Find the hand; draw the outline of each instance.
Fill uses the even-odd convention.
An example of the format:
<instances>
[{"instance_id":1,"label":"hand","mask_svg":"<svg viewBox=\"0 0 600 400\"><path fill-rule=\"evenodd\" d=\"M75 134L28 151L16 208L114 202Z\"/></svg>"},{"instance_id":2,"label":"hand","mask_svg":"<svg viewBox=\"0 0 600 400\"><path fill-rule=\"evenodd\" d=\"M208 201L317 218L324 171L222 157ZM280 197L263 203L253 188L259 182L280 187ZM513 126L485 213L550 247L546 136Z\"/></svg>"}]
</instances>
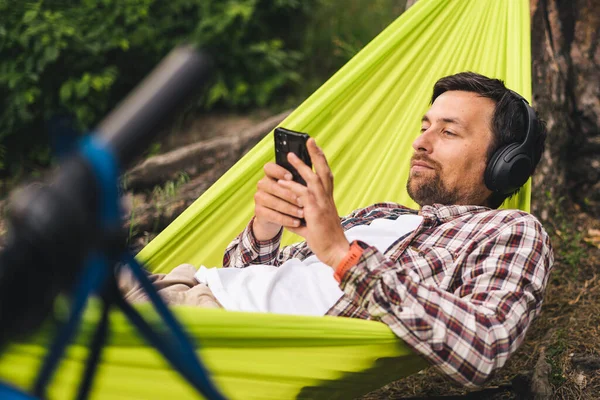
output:
<instances>
[{"instance_id":1,"label":"hand","mask_svg":"<svg viewBox=\"0 0 600 400\"><path fill-rule=\"evenodd\" d=\"M288 161L292 164L307 183L307 187L287 179L279 180L278 184L298 197L296 203L303 207L306 226L302 227L285 227L289 230L305 238L308 245L320 261L334 268L338 265L348 252L350 245L344 234L333 197L333 175L322 151L317 145L312 137L307 143L308 150L315 172L293 153L288 153Z\"/></svg>"},{"instance_id":2,"label":"hand","mask_svg":"<svg viewBox=\"0 0 600 400\"><path fill-rule=\"evenodd\" d=\"M292 228L300 226L300 218L303 218L304 214L302 207L298 204L298 198L292 191L280 185L277 181L288 181L292 180L292 174L284 168L274 163L267 163L264 167L265 176L257 183L257 190L254 196L255 202L255 217L252 228L255 236L257 240L269 240L278 234L283 226Z\"/></svg>"}]
</instances>

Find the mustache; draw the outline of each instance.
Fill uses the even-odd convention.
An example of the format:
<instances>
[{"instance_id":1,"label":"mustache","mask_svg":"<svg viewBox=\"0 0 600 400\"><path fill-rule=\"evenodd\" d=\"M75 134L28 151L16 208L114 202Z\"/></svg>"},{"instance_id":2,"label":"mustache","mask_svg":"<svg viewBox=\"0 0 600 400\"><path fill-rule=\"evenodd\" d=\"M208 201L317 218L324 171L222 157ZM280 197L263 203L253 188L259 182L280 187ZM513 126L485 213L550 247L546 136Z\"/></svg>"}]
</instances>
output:
<instances>
[{"instance_id":1,"label":"mustache","mask_svg":"<svg viewBox=\"0 0 600 400\"><path fill-rule=\"evenodd\" d=\"M417 161L426 163L434 168L434 169L439 170L441 169L441 165L437 162L427 156L423 154L416 154L415 152L411 158L410 162L411 166L414 162L418 162Z\"/></svg>"}]
</instances>

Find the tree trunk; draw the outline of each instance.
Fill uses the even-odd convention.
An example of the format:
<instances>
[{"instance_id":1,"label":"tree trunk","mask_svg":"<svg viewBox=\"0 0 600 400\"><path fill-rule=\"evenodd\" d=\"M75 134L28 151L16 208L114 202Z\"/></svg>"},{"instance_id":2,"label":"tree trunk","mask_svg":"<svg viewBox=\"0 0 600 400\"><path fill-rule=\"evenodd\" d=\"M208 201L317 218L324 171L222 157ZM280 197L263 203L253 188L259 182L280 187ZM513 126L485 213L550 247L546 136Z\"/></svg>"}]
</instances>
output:
<instances>
[{"instance_id":1,"label":"tree trunk","mask_svg":"<svg viewBox=\"0 0 600 400\"><path fill-rule=\"evenodd\" d=\"M570 199L592 214L600 215L600 38L600 0L531 0L532 29L532 60L533 102L541 117L547 122L548 134L545 153L534 177L532 211L544 220L551 216L561 207L561 199Z\"/></svg>"}]
</instances>

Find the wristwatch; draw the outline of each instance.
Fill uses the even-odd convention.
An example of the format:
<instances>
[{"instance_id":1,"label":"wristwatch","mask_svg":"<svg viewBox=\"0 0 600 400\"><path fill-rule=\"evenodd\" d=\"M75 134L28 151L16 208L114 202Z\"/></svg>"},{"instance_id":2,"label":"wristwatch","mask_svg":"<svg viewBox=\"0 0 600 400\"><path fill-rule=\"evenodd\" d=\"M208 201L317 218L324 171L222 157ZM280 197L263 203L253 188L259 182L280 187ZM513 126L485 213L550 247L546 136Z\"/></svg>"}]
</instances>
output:
<instances>
[{"instance_id":1,"label":"wristwatch","mask_svg":"<svg viewBox=\"0 0 600 400\"><path fill-rule=\"evenodd\" d=\"M359 242L355 240L351 243L350 248L348 252L335 269L334 278L339 282L341 282L343 276L350 268L354 266L359 262L360 258L364 251L364 249Z\"/></svg>"}]
</instances>

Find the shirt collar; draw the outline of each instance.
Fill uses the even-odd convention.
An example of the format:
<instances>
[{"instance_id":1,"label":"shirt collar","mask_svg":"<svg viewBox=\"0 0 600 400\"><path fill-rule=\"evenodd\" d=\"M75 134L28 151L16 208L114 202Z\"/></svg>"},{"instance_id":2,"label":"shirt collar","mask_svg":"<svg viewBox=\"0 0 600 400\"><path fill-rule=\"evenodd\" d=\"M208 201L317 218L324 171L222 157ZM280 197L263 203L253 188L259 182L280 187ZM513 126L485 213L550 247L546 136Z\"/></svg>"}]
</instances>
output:
<instances>
[{"instance_id":1,"label":"shirt collar","mask_svg":"<svg viewBox=\"0 0 600 400\"><path fill-rule=\"evenodd\" d=\"M492 210L490 208L481 206L467 205L450 205L434 204L432 205L427 205L422 207L420 211L421 215L425 218L437 219L442 223L448 222L465 215Z\"/></svg>"}]
</instances>

